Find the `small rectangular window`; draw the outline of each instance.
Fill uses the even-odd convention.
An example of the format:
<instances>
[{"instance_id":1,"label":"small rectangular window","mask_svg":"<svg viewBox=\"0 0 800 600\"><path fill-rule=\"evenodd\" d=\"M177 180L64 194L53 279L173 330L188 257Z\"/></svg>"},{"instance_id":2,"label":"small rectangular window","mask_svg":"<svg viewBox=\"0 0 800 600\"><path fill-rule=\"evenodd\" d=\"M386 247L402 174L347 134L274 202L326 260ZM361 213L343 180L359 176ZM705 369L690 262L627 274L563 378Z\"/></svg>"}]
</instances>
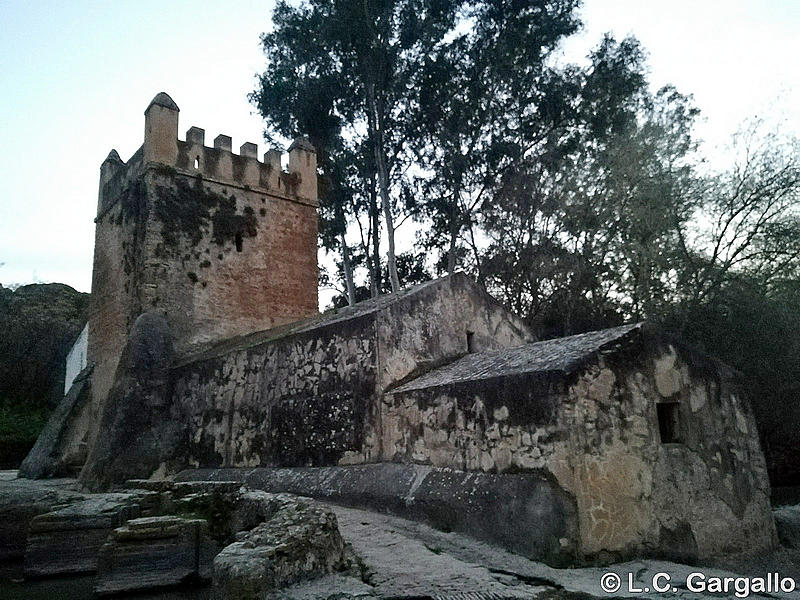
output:
<instances>
[{"instance_id":1,"label":"small rectangular window","mask_svg":"<svg viewBox=\"0 0 800 600\"><path fill-rule=\"evenodd\" d=\"M470 331L466 331L467 351L469 353L475 353L474 340L474 332Z\"/></svg>"},{"instance_id":2,"label":"small rectangular window","mask_svg":"<svg viewBox=\"0 0 800 600\"><path fill-rule=\"evenodd\" d=\"M680 416L680 403L677 402L657 403L657 412L660 437L662 443L679 443L683 440L681 439Z\"/></svg>"}]
</instances>

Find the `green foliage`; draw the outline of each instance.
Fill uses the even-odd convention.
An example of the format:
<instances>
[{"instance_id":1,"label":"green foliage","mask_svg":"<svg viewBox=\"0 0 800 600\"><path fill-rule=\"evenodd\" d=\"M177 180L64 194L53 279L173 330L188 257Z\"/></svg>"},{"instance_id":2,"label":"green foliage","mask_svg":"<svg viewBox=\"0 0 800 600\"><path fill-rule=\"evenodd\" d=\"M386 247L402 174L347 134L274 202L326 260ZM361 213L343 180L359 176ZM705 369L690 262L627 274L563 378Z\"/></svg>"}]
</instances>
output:
<instances>
[{"instance_id":1,"label":"green foliage","mask_svg":"<svg viewBox=\"0 0 800 600\"><path fill-rule=\"evenodd\" d=\"M48 408L40 405L41 401L27 402L0 400L0 469L8 469L17 468L35 442L46 422L50 412Z\"/></svg>"},{"instance_id":2,"label":"green foliage","mask_svg":"<svg viewBox=\"0 0 800 600\"><path fill-rule=\"evenodd\" d=\"M0 445L23 444L32 445L46 422L50 412L46 407L38 406L36 402L28 402L20 403L7 401L0 401Z\"/></svg>"}]
</instances>

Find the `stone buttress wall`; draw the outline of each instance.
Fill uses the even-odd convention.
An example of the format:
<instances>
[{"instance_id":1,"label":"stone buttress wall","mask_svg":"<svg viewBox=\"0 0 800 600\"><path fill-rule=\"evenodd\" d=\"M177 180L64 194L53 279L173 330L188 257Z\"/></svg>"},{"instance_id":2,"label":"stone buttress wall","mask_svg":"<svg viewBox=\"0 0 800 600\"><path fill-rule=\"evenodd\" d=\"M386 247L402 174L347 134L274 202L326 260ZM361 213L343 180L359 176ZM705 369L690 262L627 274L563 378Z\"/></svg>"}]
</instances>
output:
<instances>
[{"instance_id":1,"label":"stone buttress wall","mask_svg":"<svg viewBox=\"0 0 800 600\"><path fill-rule=\"evenodd\" d=\"M455 359L467 352L466 331L469 326L481 344L518 344L530 336L518 320L474 288L463 276L445 278L405 291L394 297L386 296L304 323L254 334L199 358L190 358L174 371L174 400L187 419L188 464L201 467L230 466L313 466L368 463L382 460L380 405L384 389L398 384L403 377ZM399 362L399 368L379 370L386 360ZM396 322L396 336L387 329ZM497 333L497 339L489 341L490 334Z\"/></svg>"},{"instance_id":2,"label":"stone buttress wall","mask_svg":"<svg viewBox=\"0 0 800 600\"><path fill-rule=\"evenodd\" d=\"M618 355L598 356L581 371L568 377L554 373L529 373L501 378L465 382L387 394L382 405L382 452L386 460L498 473L534 472L548 474L560 489L576 499L580 537L574 543L581 557L589 559L606 556L625 557L643 554L683 559L697 559L728 553L765 549L774 546L774 527L770 518L768 482L751 412L730 384L722 366L667 344L641 342ZM678 402L681 443L661 443L656 404L666 402Z\"/></svg>"}]
</instances>

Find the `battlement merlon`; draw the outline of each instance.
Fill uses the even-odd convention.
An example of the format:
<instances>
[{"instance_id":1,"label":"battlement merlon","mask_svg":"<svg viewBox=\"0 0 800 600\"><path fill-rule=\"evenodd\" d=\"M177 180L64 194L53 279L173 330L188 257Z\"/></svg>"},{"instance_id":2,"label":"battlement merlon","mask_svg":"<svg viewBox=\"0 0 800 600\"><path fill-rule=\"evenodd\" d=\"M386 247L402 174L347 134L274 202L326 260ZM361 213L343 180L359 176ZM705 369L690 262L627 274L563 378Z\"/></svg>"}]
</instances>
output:
<instances>
[{"instance_id":1,"label":"battlement merlon","mask_svg":"<svg viewBox=\"0 0 800 600\"><path fill-rule=\"evenodd\" d=\"M260 188L271 194L317 206L317 170L315 149L306 138L295 138L289 149L289 170L285 173L281 167L281 151L271 150L265 153L263 162L258 160L258 146L250 141L242 144L238 154L233 153L231 137L223 134L218 135L214 140L213 148L205 146L205 130L194 126L186 132L186 141L178 140L178 117L180 109L168 94L161 92L155 96L145 111L145 131L143 149L143 164L157 163L168 166L186 174L198 174L206 178L250 188Z\"/></svg>"}]
</instances>

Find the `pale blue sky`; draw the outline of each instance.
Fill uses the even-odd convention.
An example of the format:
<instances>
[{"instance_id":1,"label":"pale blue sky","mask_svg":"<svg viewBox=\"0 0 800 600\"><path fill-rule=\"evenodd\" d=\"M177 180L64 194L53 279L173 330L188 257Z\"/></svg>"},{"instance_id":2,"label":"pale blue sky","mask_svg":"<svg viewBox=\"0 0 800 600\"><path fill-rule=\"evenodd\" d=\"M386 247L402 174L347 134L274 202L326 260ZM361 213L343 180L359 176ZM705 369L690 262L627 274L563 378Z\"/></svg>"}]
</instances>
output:
<instances>
[{"instance_id":1,"label":"pale blue sky","mask_svg":"<svg viewBox=\"0 0 800 600\"><path fill-rule=\"evenodd\" d=\"M0 160L3 192L0 207L0 284L61 281L83 291L89 291L99 165L112 147L126 161L142 142L143 110L158 91L167 91L180 106L180 136L193 124L205 129L207 141L224 132L233 137L235 149L246 140L256 142L263 153L262 126L245 99L264 63L257 36L267 27L272 3L241 0L214 3L173 1L59 2L0 0ZM682 92L693 93L707 120L699 131L714 144L722 143L740 121L757 113L786 116L786 128L800 133L800 73L797 34L800 29L800 0L755 1L679 0L660 2L637 0L587 0L582 12L587 30L566 46L565 57L577 60L609 30L621 37L630 32L640 38L650 56L651 78L656 86L672 81Z\"/></svg>"}]
</instances>

